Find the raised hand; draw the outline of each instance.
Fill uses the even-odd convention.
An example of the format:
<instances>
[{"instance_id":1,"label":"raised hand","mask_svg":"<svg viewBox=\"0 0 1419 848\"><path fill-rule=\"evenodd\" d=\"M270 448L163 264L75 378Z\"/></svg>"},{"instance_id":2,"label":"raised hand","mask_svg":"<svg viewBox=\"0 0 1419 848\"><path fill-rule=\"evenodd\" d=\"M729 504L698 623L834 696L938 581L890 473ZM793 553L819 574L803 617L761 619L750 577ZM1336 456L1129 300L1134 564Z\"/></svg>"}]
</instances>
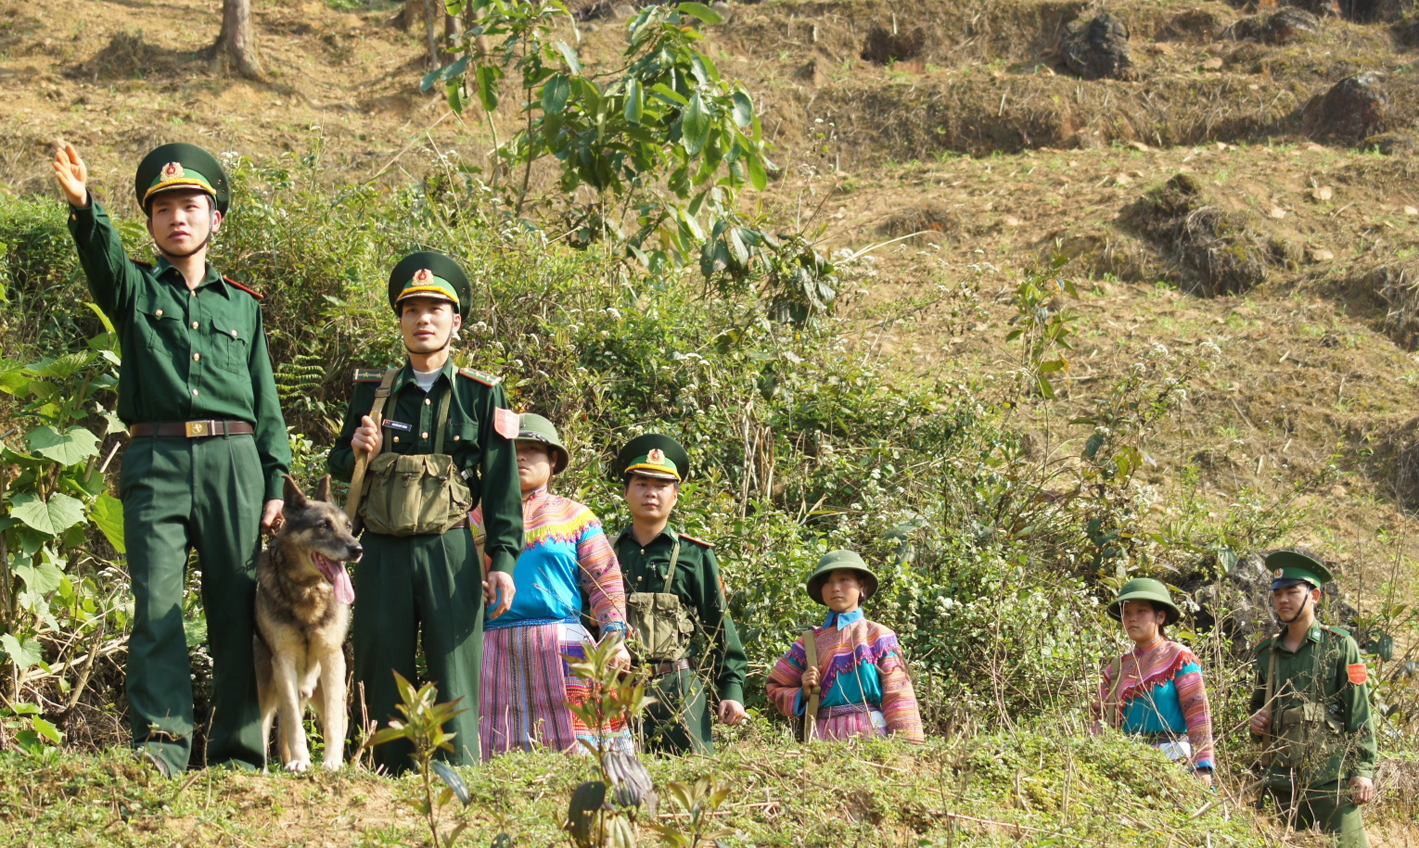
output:
<instances>
[{"instance_id":1,"label":"raised hand","mask_svg":"<svg viewBox=\"0 0 1419 848\"><path fill-rule=\"evenodd\" d=\"M72 144L67 143L57 149L53 163L56 178L70 205L76 207L84 207L88 206L87 167Z\"/></svg>"}]
</instances>

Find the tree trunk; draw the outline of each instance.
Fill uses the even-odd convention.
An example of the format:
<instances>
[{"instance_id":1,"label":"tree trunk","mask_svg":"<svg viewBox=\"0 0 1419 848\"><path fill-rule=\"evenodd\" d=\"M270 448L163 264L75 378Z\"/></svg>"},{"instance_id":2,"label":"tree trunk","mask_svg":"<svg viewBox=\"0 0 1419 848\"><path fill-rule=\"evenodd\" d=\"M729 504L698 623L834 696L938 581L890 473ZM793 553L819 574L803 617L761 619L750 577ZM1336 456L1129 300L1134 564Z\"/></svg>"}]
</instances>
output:
<instances>
[{"instance_id":1,"label":"tree trunk","mask_svg":"<svg viewBox=\"0 0 1419 848\"><path fill-rule=\"evenodd\" d=\"M213 63L223 72L235 72L248 79L263 79L264 73L260 61L251 19L251 0L223 0L223 17L221 31L213 47Z\"/></svg>"}]
</instances>

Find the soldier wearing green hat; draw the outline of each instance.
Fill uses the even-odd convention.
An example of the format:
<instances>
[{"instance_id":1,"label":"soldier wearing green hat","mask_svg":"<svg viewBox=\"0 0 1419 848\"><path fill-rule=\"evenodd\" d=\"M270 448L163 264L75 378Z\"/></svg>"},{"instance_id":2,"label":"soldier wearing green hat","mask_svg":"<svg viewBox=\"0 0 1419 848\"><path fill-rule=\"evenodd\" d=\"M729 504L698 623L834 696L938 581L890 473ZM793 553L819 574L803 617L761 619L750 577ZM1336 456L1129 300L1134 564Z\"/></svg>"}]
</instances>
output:
<instances>
[{"instance_id":1,"label":"soldier wearing green hat","mask_svg":"<svg viewBox=\"0 0 1419 848\"><path fill-rule=\"evenodd\" d=\"M1260 763L1265 791L1291 823L1299 829L1319 828L1344 848L1368 845L1359 807L1374 798L1373 777L1377 752L1368 698L1367 671L1355 641L1346 631L1318 622L1317 613L1323 586L1333 578L1325 564L1307 552L1284 548L1267 554L1265 564L1272 577L1272 604L1284 628L1256 648L1257 677L1250 704L1252 737L1264 745Z\"/></svg>"},{"instance_id":2,"label":"soldier wearing green hat","mask_svg":"<svg viewBox=\"0 0 1419 848\"><path fill-rule=\"evenodd\" d=\"M459 699L464 712L451 720L446 729L455 734L453 762L466 765L479 761L479 691L485 599L494 619L510 608L515 592L512 572L522 545L522 517L514 441L519 431L518 416L508 409L499 379L475 370L455 366L449 350L471 302L468 278L454 259L426 250L403 258L389 275L388 294L408 356L402 367L356 371L351 405L327 463L333 476L352 481L352 498L358 499L365 554L354 576L358 600L353 610L354 676L368 716L383 727L394 716L400 699L394 673L416 682L416 654L421 636L428 677L437 683L439 701ZM376 766L391 773L411 767L408 743L388 743L374 748ZM466 515L482 504L489 570L484 580Z\"/></svg>"},{"instance_id":3,"label":"soldier wearing green hat","mask_svg":"<svg viewBox=\"0 0 1419 848\"><path fill-rule=\"evenodd\" d=\"M748 662L726 604L713 546L677 531L669 522L678 499L680 486L690 473L690 459L684 448L673 438L649 433L632 440L619 452L614 469L623 482L623 494L633 521L618 535L614 547L625 581L627 618L632 630L630 645L633 659L652 676L647 693L658 700L647 709L643 730L648 748L665 753L712 753L711 717L700 669L707 671L719 700L715 713L723 723L735 725L747 717L741 700Z\"/></svg>"},{"instance_id":4,"label":"soldier wearing green hat","mask_svg":"<svg viewBox=\"0 0 1419 848\"><path fill-rule=\"evenodd\" d=\"M52 169L70 208L68 221L93 298L117 328L123 350L117 411L130 433L119 484L135 609L128 649L127 690L134 745L151 765L169 776L189 767L194 719L191 669L180 611L189 551L198 551L213 673L205 763L259 768L264 760L252 657L255 561L261 532L280 521L283 474L289 469L290 451L266 345L259 294L217 273L207 261L209 246L227 211L230 193L225 173L211 154L190 144L166 144L148 153L137 169L134 192L159 255L155 264L130 260L107 214L89 193L87 168L74 147L66 144L56 152Z\"/></svg>"}]
</instances>

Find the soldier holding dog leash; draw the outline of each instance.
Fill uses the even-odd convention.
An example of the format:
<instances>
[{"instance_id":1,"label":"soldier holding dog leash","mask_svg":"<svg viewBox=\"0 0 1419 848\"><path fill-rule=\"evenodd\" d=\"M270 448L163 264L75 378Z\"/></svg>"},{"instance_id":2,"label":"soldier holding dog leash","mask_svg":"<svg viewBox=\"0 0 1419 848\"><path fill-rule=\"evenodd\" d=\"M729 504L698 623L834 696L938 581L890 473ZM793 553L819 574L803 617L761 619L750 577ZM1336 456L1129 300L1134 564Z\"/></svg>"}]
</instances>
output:
<instances>
[{"instance_id":1,"label":"soldier holding dog leash","mask_svg":"<svg viewBox=\"0 0 1419 848\"><path fill-rule=\"evenodd\" d=\"M122 347L117 415L130 429L119 486L135 611L128 649L127 690L134 745L147 762L167 776L189 767L194 719L191 673L181 607L187 556L195 547L201 559L203 597L212 663L212 719L205 761L259 769L264 759L253 660L255 569L260 529L270 531L281 515L283 478L292 458L266 345L258 293L218 274L206 260L210 243L228 209L229 189L226 174L211 154L190 144L166 144L150 152L136 169L135 194L160 257L154 264L130 260L106 212L89 195L87 167L73 146L65 144L52 160L56 179L70 206L69 224L94 300L115 325Z\"/></svg>"}]
</instances>

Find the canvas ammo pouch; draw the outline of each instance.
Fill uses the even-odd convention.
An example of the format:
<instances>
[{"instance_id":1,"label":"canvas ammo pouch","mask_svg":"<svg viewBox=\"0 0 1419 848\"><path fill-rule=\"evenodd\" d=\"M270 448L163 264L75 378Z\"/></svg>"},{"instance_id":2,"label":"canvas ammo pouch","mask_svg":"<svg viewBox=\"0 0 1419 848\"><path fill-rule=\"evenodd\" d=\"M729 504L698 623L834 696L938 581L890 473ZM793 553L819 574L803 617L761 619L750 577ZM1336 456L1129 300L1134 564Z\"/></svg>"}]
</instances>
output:
<instances>
[{"instance_id":1,"label":"canvas ammo pouch","mask_svg":"<svg viewBox=\"0 0 1419 848\"><path fill-rule=\"evenodd\" d=\"M630 632L629 649L637 661L658 663L679 660L688 652L694 629L694 624L689 611L671 588L681 546L678 541L673 546L663 592L631 592L626 599L626 617Z\"/></svg>"},{"instance_id":2,"label":"canvas ammo pouch","mask_svg":"<svg viewBox=\"0 0 1419 848\"><path fill-rule=\"evenodd\" d=\"M360 515L367 530L387 535L402 536L444 533L466 517L472 506L472 494L452 456L442 453L445 427L452 390L450 386L440 403L433 454L402 455L383 452L370 462L366 482L366 490L360 505Z\"/></svg>"}]
</instances>

